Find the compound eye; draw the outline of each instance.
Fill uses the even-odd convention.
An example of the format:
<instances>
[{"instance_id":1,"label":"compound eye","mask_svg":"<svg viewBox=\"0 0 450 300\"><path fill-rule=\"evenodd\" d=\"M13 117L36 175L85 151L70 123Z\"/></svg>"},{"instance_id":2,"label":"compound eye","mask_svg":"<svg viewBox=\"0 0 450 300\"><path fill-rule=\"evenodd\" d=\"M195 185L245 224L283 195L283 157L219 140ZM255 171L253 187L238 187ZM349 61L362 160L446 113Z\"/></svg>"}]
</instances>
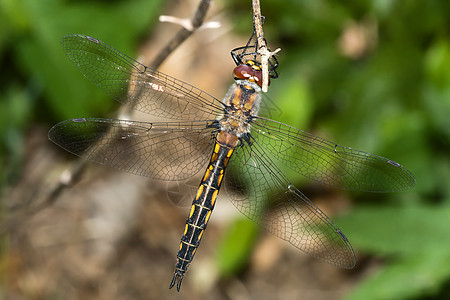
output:
<instances>
[{"instance_id":1,"label":"compound eye","mask_svg":"<svg viewBox=\"0 0 450 300\"><path fill-rule=\"evenodd\" d=\"M254 70L251 66L245 65L238 65L233 71L235 77L239 79L244 79L249 80L256 83L260 86L262 85L262 73L263 72Z\"/></svg>"},{"instance_id":2,"label":"compound eye","mask_svg":"<svg viewBox=\"0 0 450 300\"><path fill-rule=\"evenodd\" d=\"M233 72L235 77L239 79L245 79L249 80L254 74L254 70L249 66L245 65L240 65L236 67Z\"/></svg>"}]
</instances>

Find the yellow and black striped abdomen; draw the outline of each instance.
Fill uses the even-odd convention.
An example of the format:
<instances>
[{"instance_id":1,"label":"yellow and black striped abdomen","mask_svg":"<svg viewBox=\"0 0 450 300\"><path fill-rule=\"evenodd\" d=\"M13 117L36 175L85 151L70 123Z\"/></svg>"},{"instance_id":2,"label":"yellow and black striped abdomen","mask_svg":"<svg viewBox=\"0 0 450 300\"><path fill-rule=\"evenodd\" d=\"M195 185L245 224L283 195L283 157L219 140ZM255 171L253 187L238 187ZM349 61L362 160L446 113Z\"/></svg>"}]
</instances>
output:
<instances>
[{"instance_id":1,"label":"yellow and black striped abdomen","mask_svg":"<svg viewBox=\"0 0 450 300\"><path fill-rule=\"evenodd\" d=\"M187 269L195 254L207 225L216 201L220 186L223 180L224 171L234 150L234 146L217 141L214 148L209 165L201 182L194 200L193 201L183 234L181 238L180 247L177 255L177 259L174 276L170 286L171 289L178 279L177 290L180 289L182 279Z\"/></svg>"}]
</instances>

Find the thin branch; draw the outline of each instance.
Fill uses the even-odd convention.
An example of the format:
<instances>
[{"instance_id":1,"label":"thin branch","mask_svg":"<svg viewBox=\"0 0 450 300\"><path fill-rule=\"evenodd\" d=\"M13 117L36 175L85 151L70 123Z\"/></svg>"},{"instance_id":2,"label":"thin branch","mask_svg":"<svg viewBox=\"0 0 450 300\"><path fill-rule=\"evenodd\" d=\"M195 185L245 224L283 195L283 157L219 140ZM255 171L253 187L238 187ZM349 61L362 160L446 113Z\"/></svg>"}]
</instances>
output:
<instances>
[{"instance_id":1,"label":"thin branch","mask_svg":"<svg viewBox=\"0 0 450 300\"><path fill-rule=\"evenodd\" d=\"M166 22L176 24L181 26L190 31L191 31L195 28L192 27L192 23L191 19L186 19L179 18L174 16L160 15L159 20L161 22ZM219 23L221 22L214 21L211 21L204 23L196 30L209 28L212 29L219 28L221 24Z\"/></svg>"},{"instance_id":2,"label":"thin branch","mask_svg":"<svg viewBox=\"0 0 450 300\"><path fill-rule=\"evenodd\" d=\"M172 52L179 46L197 30L202 25L208 9L211 2L211 0L201 0L193 16L190 20L184 20L182 25L180 24L182 27L176 34L156 56L153 61L149 64L150 68L157 69ZM126 107L125 105L122 110L119 114L120 118L126 118L131 115L134 110L136 105L140 98L140 94L144 91L142 86L137 90L135 91L136 95L132 98L136 99L132 102L130 102Z\"/></svg>"},{"instance_id":3,"label":"thin branch","mask_svg":"<svg viewBox=\"0 0 450 300\"><path fill-rule=\"evenodd\" d=\"M182 27L175 36L158 54L155 58L150 65L151 68L157 69L168 56L181 44L189 37L202 25L211 1L212 0L202 0L199 5L194 15L190 21L190 25Z\"/></svg>"},{"instance_id":4,"label":"thin branch","mask_svg":"<svg viewBox=\"0 0 450 300\"><path fill-rule=\"evenodd\" d=\"M260 2L259 0L252 0L253 14L253 21L256 34L258 47L257 51L261 55L262 75L262 91L267 93L268 88L269 78L268 61L271 56L278 51L270 52L267 47L266 41L264 37L264 33L262 27L261 19L262 19L261 15Z\"/></svg>"},{"instance_id":5,"label":"thin branch","mask_svg":"<svg viewBox=\"0 0 450 300\"><path fill-rule=\"evenodd\" d=\"M36 213L44 209L56 201L63 190L67 187L77 182L85 169L87 161L78 158L71 166L70 168L65 170L60 176L57 182L46 190L43 188L31 197L31 201L27 201L30 205L25 208L19 207L12 210L13 214L6 220L0 223L0 236L22 223Z\"/></svg>"}]
</instances>

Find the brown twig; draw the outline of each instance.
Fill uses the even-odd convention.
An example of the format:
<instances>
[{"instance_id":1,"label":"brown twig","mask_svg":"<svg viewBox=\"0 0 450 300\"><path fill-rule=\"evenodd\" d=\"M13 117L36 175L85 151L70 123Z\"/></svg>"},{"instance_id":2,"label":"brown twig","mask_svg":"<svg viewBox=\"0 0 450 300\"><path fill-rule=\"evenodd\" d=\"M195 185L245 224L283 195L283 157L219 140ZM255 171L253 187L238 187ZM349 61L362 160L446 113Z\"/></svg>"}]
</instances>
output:
<instances>
[{"instance_id":1,"label":"brown twig","mask_svg":"<svg viewBox=\"0 0 450 300\"><path fill-rule=\"evenodd\" d=\"M202 25L211 1L212 0L201 0L193 16L190 20L187 20L181 24L181 28L176 34L156 56L153 60L149 65L151 69L157 69L172 52L179 46L189 37ZM135 96L135 102L130 102L130 104L124 107L123 111L118 114L121 116L126 116L130 115L133 111L140 97L139 95L143 92L142 88L136 91L138 96Z\"/></svg>"},{"instance_id":2,"label":"brown twig","mask_svg":"<svg viewBox=\"0 0 450 300\"><path fill-rule=\"evenodd\" d=\"M281 49L278 49L273 52L269 51L267 45L266 41L264 37L264 34L261 22L262 18L260 6L260 0L252 0L253 14L253 22L256 34L258 47L257 52L261 55L262 77L262 91L267 93L269 81L269 77L268 62L269 58L279 51Z\"/></svg>"},{"instance_id":3,"label":"brown twig","mask_svg":"<svg viewBox=\"0 0 450 300\"><path fill-rule=\"evenodd\" d=\"M186 26L181 28L175 36L158 54L150 65L154 69L158 68L167 57L181 44L189 37L202 25L211 1L212 0L202 0L199 5L191 20L191 26Z\"/></svg>"}]
</instances>

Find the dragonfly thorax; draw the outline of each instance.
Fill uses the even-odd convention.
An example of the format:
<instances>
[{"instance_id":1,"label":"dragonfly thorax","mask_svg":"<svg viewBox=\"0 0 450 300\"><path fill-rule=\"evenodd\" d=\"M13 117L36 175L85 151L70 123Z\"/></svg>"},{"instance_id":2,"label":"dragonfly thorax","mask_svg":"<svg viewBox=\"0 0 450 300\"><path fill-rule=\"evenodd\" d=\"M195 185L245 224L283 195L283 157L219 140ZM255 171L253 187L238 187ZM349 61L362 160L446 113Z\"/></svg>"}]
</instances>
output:
<instances>
[{"instance_id":1,"label":"dragonfly thorax","mask_svg":"<svg viewBox=\"0 0 450 300\"><path fill-rule=\"evenodd\" d=\"M224 99L224 103L226 106L224 117L220 120L221 130L223 130L232 133L240 137L244 134L249 132L251 120L254 116L257 116L261 99L260 92L260 87L254 82L247 80L236 80L236 83L231 86Z\"/></svg>"}]
</instances>

